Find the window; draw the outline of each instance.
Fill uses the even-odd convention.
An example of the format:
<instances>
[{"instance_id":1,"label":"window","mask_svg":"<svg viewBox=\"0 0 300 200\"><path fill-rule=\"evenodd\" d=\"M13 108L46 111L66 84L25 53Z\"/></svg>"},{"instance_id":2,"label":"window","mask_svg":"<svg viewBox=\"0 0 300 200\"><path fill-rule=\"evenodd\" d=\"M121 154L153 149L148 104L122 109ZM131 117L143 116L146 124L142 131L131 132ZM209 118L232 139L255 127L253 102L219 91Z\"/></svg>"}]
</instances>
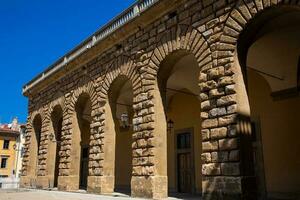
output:
<instances>
[{"instance_id":1,"label":"window","mask_svg":"<svg viewBox=\"0 0 300 200\"><path fill-rule=\"evenodd\" d=\"M9 140L4 140L3 147L3 149L9 149Z\"/></svg>"},{"instance_id":2,"label":"window","mask_svg":"<svg viewBox=\"0 0 300 200\"><path fill-rule=\"evenodd\" d=\"M6 168L7 166L7 159L9 158L2 158L1 161L1 168Z\"/></svg>"},{"instance_id":3,"label":"window","mask_svg":"<svg viewBox=\"0 0 300 200\"><path fill-rule=\"evenodd\" d=\"M191 134L189 133L181 133L183 134L178 134L177 137L177 148L180 149L187 149L191 148L191 137L190 139Z\"/></svg>"}]
</instances>

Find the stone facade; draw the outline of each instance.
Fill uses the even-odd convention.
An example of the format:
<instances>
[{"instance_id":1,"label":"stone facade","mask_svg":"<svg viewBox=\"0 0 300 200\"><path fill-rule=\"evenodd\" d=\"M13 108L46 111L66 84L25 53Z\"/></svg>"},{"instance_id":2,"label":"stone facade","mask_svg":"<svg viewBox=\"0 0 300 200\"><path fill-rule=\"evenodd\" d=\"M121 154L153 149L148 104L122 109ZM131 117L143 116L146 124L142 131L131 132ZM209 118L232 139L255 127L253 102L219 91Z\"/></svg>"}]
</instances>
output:
<instances>
[{"instance_id":1,"label":"stone facade","mask_svg":"<svg viewBox=\"0 0 300 200\"><path fill-rule=\"evenodd\" d=\"M47 159L53 152L48 151L51 115L53 108L57 105L61 106L63 113L63 122L61 148L59 152L59 168L58 189L63 190L75 190L79 187L73 183L78 175L74 174L72 170L76 164L75 160L72 156L72 143L73 137L72 122L76 103L81 94L87 94L92 104L91 114L88 191L96 193L109 193L113 191L113 174L108 170L110 161L107 154L108 148L106 144L109 136L106 132L109 120L107 120L108 94L111 84L120 77L125 77L131 82L133 90L134 130L132 147L133 161L131 187L132 196L160 199L167 197L166 150L166 124L162 123L162 106L157 78L161 64L167 57L175 52L181 51L194 55L199 65L199 83L201 104L202 132L202 155L198 155L202 160L202 168L198 172L203 174L202 189L204 199L253 199L255 188L253 171L249 124L248 117L242 116L240 111L244 109L243 97L244 89L238 85L243 84L242 71L235 63L239 36L260 15L265 12L272 12L272 9L286 9L286 11L299 9L300 1L262 0L235 1L215 0L175 0L173 5L168 5L169 1L163 0L158 2L154 9L159 9L160 13L150 19L147 14L151 15L151 9L141 16L139 20L130 22L126 27L132 26L139 22L139 28L133 30L129 33L117 33L103 42L103 46L96 46L87 53L66 66L61 73L46 80L47 84L40 84L24 94L29 98L27 133L23 163L22 186L48 188L51 175L47 169ZM41 118L42 123L39 149L36 169L33 161L34 151L31 147L33 131L33 121L38 114ZM142 19L148 23L141 23Z\"/></svg>"}]
</instances>

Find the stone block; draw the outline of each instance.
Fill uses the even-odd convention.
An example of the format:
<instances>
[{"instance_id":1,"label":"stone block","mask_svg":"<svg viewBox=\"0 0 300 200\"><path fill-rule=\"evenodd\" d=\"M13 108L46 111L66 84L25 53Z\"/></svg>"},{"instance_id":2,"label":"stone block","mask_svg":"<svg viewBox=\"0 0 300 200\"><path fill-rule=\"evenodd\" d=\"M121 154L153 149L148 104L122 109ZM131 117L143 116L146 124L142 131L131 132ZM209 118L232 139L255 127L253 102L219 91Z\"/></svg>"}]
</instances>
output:
<instances>
[{"instance_id":1,"label":"stone block","mask_svg":"<svg viewBox=\"0 0 300 200\"><path fill-rule=\"evenodd\" d=\"M202 124L202 128L213 128L218 126L218 119L214 118L216 119L207 119L203 120Z\"/></svg>"},{"instance_id":2,"label":"stone block","mask_svg":"<svg viewBox=\"0 0 300 200\"><path fill-rule=\"evenodd\" d=\"M237 138L230 138L228 139L223 139L219 140L219 146L220 150L227 150L236 149L238 146Z\"/></svg>"},{"instance_id":3,"label":"stone block","mask_svg":"<svg viewBox=\"0 0 300 200\"><path fill-rule=\"evenodd\" d=\"M205 141L210 139L210 133L209 129L202 129L201 131L202 137L202 141Z\"/></svg>"},{"instance_id":4,"label":"stone block","mask_svg":"<svg viewBox=\"0 0 300 200\"><path fill-rule=\"evenodd\" d=\"M214 151L218 150L218 142L216 141L212 142L208 141L209 142L202 142L202 148L203 152Z\"/></svg>"},{"instance_id":5,"label":"stone block","mask_svg":"<svg viewBox=\"0 0 300 200\"><path fill-rule=\"evenodd\" d=\"M240 175L240 163L221 163L221 170L223 175L227 175L232 176Z\"/></svg>"},{"instance_id":6,"label":"stone block","mask_svg":"<svg viewBox=\"0 0 300 200\"><path fill-rule=\"evenodd\" d=\"M223 89L224 88L215 88L217 89L213 89L209 91L209 97L212 98L216 98L224 95L225 93Z\"/></svg>"},{"instance_id":7,"label":"stone block","mask_svg":"<svg viewBox=\"0 0 300 200\"><path fill-rule=\"evenodd\" d=\"M227 194L236 195L240 195L242 192L242 182L240 177L220 176L213 176L211 177L203 177L202 182L202 189L204 198L207 199L206 196L207 195L211 194L215 194L216 191L219 191L221 196L212 199L224 199L223 195ZM242 199L240 198L225 198L228 199Z\"/></svg>"},{"instance_id":8,"label":"stone block","mask_svg":"<svg viewBox=\"0 0 300 200\"><path fill-rule=\"evenodd\" d=\"M211 161L211 154L209 153L202 153L201 155L201 159L202 163L210 163Z\"/></svg>"},{"instance_id":9,"label":"stone block","mask_svg":"<svg viewBox=\"0 0 300 200\"><path fill-rule=\"evenodd\" d=\"M167 176L153 176L147 177L137 176L133 176L131 180L131 196L134 197L145 198L158 199L162 199L167 198L168 194L167 185Z\"/></svg>"},{"instance_id":10,"label":"stone block","mask_svg":"<svg viewBox=\"0 0 300 200\"><path fill-rule=\"evenodd\" d=\"M226 151L220 151L218 152L212 152L211 155L211 161L214 162L227 162L228 160L228 152Z\"/></svg>"},{"instance_id":11,"label":"stone block","mask_svg":"<svg viewBox=\"0 0 300 200\"><path fill-rule=\"evenodd\" d=\"M218 82L218 85L221 86L231 85L235 83L233 77L231 76L224 76L220 78Z\"/></svg>"},{"instance_id":12,"label":"stone block","mask_svg":"<svg viewBox=\"0 0 300 200\"><path fill-rule=\"evenodd\" d=\"M217 87L217 83L215 81L211 80L212 81L202 82L204 83L199 83L200 90L201 92L208 91L212 89L215 89Z\"/></svg>"},{"instance_id":13,"label":"stone block","mask_svg":"<svg viewBox=\"0 0 300 200\"><path fill-rule=\"evenodd\" d=\"M225 92L227 95L231 94L235 94L235 85L226 85L225 88Z\"/></svg>"},{"instance_id":14,"label":"stone block","mask_svg":"<svg viewBox=\"0 0 300 200\"><path fill-rule=\"evenodd\" d=\"M236 95L234 94L230 95L223 96L218 99L217 100L217 106L226 106L231 105L236 103Z\"/></svg>"},{"instance_id":15,"label":"stone block","mask_svg":"<svg viewBox=\"0 0 300 200\"><path fill-rule=\"evenodd\" d=\"M217 128L211 129L211 133L210 136L212 139L216 139L225 138L227 134L227 128L225 127L220 127L222 128Z\"/></svg>"},{"instance_id":16,"label":"stone block","mask_svg":"<svg viewBox=\"0 0 300 200\"><path fill-rule=\"evenodd\" d=\"M200 99L203 103L203 101L208 100L208 95L205 93L200 93L199 97L200 95Z\"/></svg>"},{"instance_id":17,"label":"stone block","mask_svg":"<svg viewBox=\"0 0 300 200\"><path fill-rule=\"evenodd\" d=\"M226 112L226 108L224 107L220 107L218 108L214 108L209 111L209 116L211 117L215 117L224 115L228 112Z\"/></svg>"},{"instance_id":18,"label":"stone block","mask_svg":"<svg viewBox=\"0 0 300 200\"><path fill-rule=\"evenodd\" d=\"M216 163L211 163L207 164L203 164L202 167L202 174L205 175L220 175L221 173L221 171L220 164Z\"/></svg>"},{"instance_id":19,"label":"stone block","mask_svg":"<svg viewBox=\"0 0 300 200\"><path fill-rule=\"evenodd\" d=\"M218 122L219 126L225 126L236 123L237 121L237 116L236 114L233 114L224 116L218 118Z\"/></svg>"},{"instance_id":20,"label":"stone block","mask_svg":"<svg viewBox=\"0 0 300 200\"><path fill-rule=\"evenodd\" d=\"M224 76L224 67L220 66L222 67L211 68L213 69L208 70L208 75L209 79L214 79L218 78L222 76Z\"/></svg>"}]
</instances>

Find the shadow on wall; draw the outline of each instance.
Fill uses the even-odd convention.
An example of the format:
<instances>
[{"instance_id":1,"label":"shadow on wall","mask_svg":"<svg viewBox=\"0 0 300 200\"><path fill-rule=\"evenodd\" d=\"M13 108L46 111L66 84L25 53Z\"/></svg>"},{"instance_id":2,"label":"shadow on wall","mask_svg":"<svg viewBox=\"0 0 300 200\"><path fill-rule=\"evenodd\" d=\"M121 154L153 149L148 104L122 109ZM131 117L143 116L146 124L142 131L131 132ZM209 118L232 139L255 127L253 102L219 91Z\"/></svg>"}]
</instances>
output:
<instances>
[{"instance_id":1,"label":"shadow on wall","mask_svg":"<svg viewBox=\"0 0 300 200\"><path fill-rule=\"evenodd\" d=\"M231 149L240 149L239 155L236 161L241 161L236 163L238 166L237 168L233 167L229 168L227 172L223 172L223 176L219 176L209 177L210 176L203 177L203 191L208 193L204 193L204 199L257 199L257 181L255 176L252 143L253 140L251 132L251 120L250 116L246 116L241 114L236 114L234 118L230 119L234 122L229 133L230 137L225 140L222 140L222 145L219 141L219 148L222 149L230 148ZM216 168L215 171L210 172L213 174L217 174L219 169L220 168ZM222 163L221 165L227 163ZM225 175L230 174L232 175Z\"/></svg>"}]
</instances>

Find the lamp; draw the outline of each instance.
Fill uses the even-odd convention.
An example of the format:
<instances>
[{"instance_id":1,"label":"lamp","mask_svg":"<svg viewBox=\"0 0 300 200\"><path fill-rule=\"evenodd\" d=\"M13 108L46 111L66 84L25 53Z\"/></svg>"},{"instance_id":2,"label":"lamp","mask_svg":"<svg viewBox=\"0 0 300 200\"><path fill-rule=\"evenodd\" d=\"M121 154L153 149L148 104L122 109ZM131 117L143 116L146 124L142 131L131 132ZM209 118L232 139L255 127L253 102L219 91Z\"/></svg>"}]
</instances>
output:
<instances>
[{"instance_id":1,"label":"lamp","mask_svg":"<svg viewBox=\"0 0 300 200\"><path fill-rule=\"evenodd\" d=\"M17 144L14 144L13 147L14 150L16 150L17 146Z\"/></svg>"},{"instance_id":2,"label":"lamp","mask_svg":"<svg viewBox=\"0 0 300 200\"><path fill-rule=\"evenodd\" d=\"M120 118L122 125L123 128L125 128L129 127L129 118L127 113L122 113Z\"/></svg>"},{"instance_id":3,"label":"lamp","mask_svg":"<svg viewBox=\"0 0 300 200\"><path fill-rule=\"evenodd\" d=\"M167 128L169 131L174 128L174 123L170 118L167 122Z\"/></svg>"},{"instance_id":4,"label":"lamp","mask_svg":"<svg viewBox=\"0 0 300 200\"><path fill-rule=\"evenodd\" d=\"M49 135L49 140L52 141L54 140L54 135L55 134L51 133Z\"/></svg>"}]
</instances>

